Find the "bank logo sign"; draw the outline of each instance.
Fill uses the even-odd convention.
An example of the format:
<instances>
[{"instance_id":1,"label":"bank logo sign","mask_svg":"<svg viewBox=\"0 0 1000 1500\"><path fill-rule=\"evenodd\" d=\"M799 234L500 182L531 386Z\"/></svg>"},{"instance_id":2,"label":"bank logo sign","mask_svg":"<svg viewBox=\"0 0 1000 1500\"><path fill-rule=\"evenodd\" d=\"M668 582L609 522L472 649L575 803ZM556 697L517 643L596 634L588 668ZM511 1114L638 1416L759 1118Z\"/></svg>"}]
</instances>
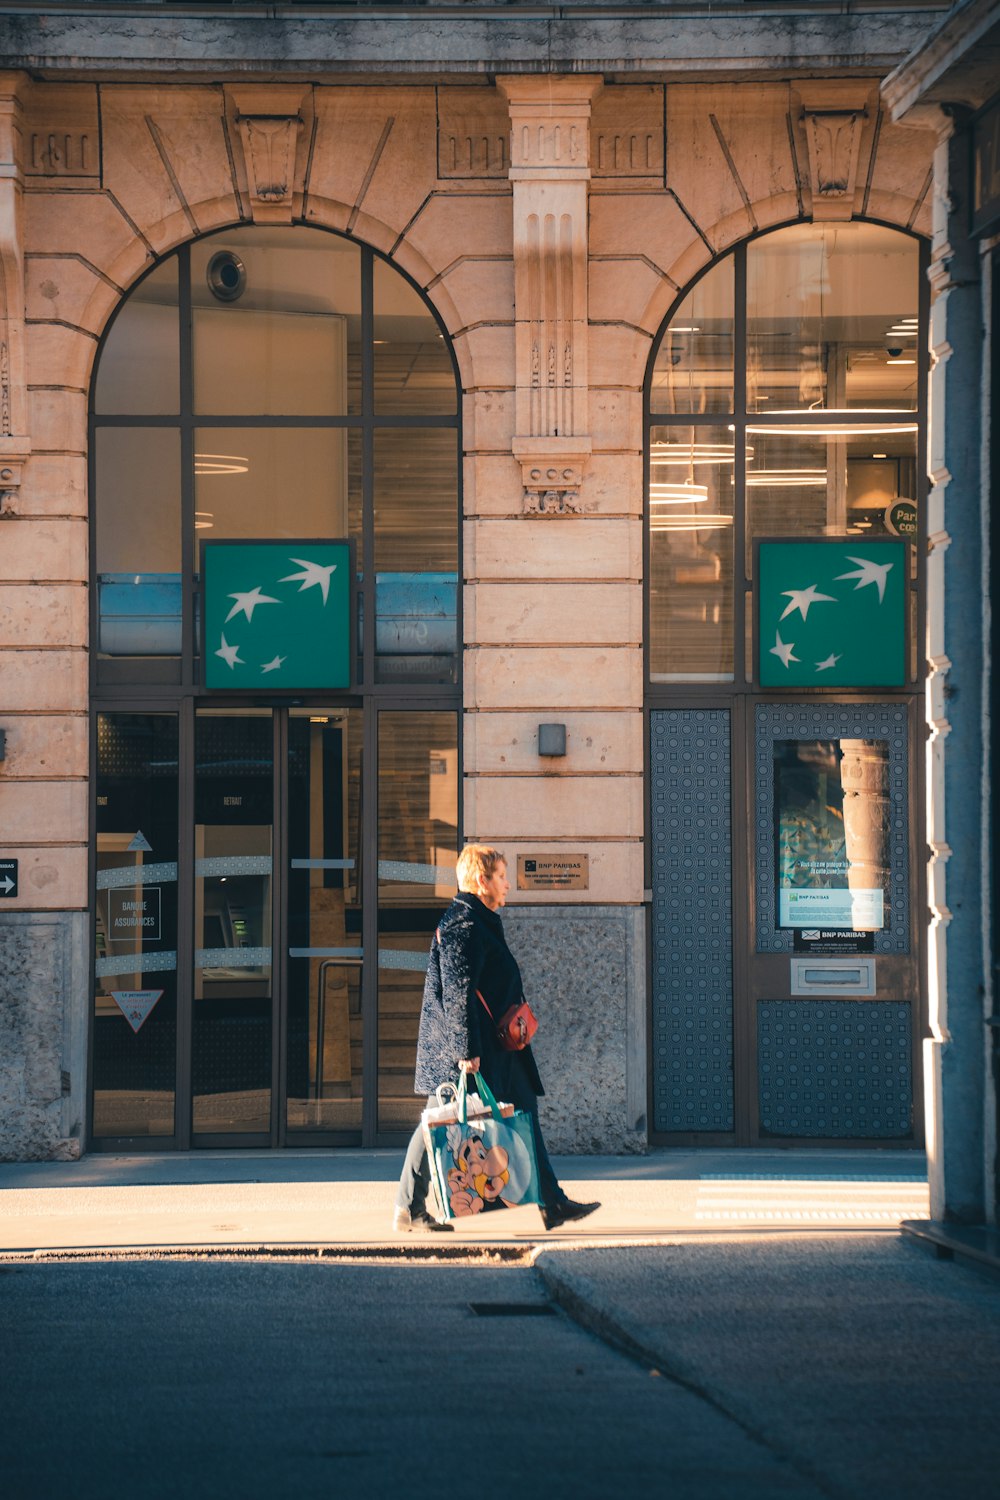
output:
<instances>
[{"instance_id":1,"label":"bank logo sign","mask_svg":"<svg viewBox=\"0 0 1000 1500\"><path fill-rule=\"evenodd\" d=\"M303 541L261 542L208 541L202 545L203 632L202 651L204 686L213 690L263 691L349 688L351 684L351 548L348 541Z\"/></svg>"},{"instance_id":2,"label":"bank logo sign","mask_svg":"<svg viewBox=\"0 0 1000 1500\"><path fill-rule=\"evenodd\" d=\"M800 540L759 540L756 548L757 683L762 687L902 688L907 682L907 613L910 543L890 538L866 541L822 539Z\"/></svg>"}]
</instances>

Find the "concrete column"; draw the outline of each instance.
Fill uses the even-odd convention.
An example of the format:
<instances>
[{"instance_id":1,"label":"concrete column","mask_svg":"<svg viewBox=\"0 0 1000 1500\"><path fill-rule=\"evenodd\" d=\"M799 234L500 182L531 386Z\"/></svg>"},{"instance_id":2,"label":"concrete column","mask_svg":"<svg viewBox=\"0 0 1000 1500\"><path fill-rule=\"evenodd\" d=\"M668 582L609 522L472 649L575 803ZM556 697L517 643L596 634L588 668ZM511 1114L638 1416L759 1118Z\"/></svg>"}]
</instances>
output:
<instances>
[{"instance_id":1,"label":"concrete column","mask_svg":"<svg viewBox=\"0 0 1000 1500\"><path fill-rule=\"evenodd\" d=\"M943 127L934 162L934 234L930 276L936 296L931 315L934 367L931 380L931 423L928 588L928 814L930 934L929 947L930 1038L925 1042L925 1076L932 1217L962 1222L984 1222L984 1112L986 1100L984 889L988 765L985 758L983 681L988 602L986 530L988 513L981 473L983 314L978 246L968 236L970 151L967 135L951 117Z\"/></svg>"}]
</instances>

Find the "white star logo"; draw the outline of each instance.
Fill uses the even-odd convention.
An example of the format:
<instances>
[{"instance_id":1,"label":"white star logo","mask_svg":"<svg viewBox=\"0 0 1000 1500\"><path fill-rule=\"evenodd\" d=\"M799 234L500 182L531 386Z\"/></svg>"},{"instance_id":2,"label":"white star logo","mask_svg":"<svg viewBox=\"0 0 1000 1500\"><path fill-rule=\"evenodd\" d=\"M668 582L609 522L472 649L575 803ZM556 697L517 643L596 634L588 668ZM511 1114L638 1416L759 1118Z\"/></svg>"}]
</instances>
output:
<instances>
[{"instance_id":1,"label":"white star logo","mask_svg":"<svg viewBox=\"0 0 1000 1500\"><path fill-rule=\"evenodd\" d=\"M288 658L276 655L270 662L261 666L261 673L268 673L279 669Z\"/></svg>"},{"instance_id":2,"label":"white star logo","mask_svg":"<svg viewBox=\"0 0 1000 1500\"><path fill-rule=\"evenodd\" d=\"M253 612L257 605L268 603L279 603L280 601L270 596L263 596L260 585L249 591L232 593L227 596L236 601L226 618L225 624L242 612L245 616L248 622L252 622Z\"/></svg>"},{"instance_id":3,"label":"white star logo","mask_svg":"<svg viewBox=\"0 0 1000 1500\"><path fill-rule=\"evenodd\" d=\"M233 645L231 646L227 643L223 634L221 637L221 647L214 654L225 660L230 669L234 669L237 664L245 664L242 659L238 657L238 646Z\"/></svg>"},{"instance_id":4,"label":"white star logo","mask_svg":"<svg viewBox=\"0 0 1000 1500\"><path fill-rule=\"evenodd\" d=\"M841 658L842 654L836 655L831 653L826 659L815 664L816 671L822 671L833 668Z\"/></svg>"},{"instance_id":5,"label":"white star logo","mask_svg":"<svg viewBox=\"0 0 1000 1500\"><path fill-rule=\"evenodd\" d=\"M887 575L893 566L893 563L879 564L871 560L848 555L849 560L858 564L858 569L838 576L838 580L858 579L854 591L873 583L877 587L880 604L883 601Z\"/></svg>"},{"instance_id":6,"label":"white star logo","mask_svg":"<svg viewBox=\"0 0 1000 1500\"><path fill-rule=\"evenodd\" d=\"M315 585L321 589L324 606L327 602L332 572L336 570L336 564L326 566L310 561L294 557L289 560L301 565L303 571L281 578L280 582L301 580L299 593Z\"/></svg>"},{"instance_id":7,"label":"white star logo","mask_svg":"<svg viewBox=\"0 0 1000 1500\"><path fill-rule=\"evenodd\" d=\"M769 654L774 654L780 658L787 669L791 661L797 661L801 660L793 655L794 643L783 643L780 637L780 633L776 631L776 641L774 647L770 648Z\"/></svg>"},{"instance_id":8,"label":"white star logo","mask_svg":"<svg viewBox=\"0 0 1000 1500\"><path fill-rule=\"evenodd\" d=\"M807 618L808 610L811 604L821 601L830 602L836 602L833 596L828 596L817 592L817 586L813 584L804 589L781 591L790 601L779 618L783 619L795 610L799 610L803 620Z\"/></svg>"}]
</instances>

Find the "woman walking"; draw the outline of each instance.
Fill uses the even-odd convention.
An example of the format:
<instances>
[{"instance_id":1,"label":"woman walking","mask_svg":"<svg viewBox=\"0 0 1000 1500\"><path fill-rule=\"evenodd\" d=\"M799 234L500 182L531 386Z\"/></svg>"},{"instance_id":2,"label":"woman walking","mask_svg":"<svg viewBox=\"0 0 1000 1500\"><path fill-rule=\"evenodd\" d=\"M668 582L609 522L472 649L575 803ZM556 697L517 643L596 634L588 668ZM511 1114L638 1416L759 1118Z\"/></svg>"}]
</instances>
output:
<instances>
[{"instance_id":1,"label":"woman walking","mask_svg":"<svg viewBox=\"0 0 1000 1500\"><path fill-rule=\"evenodd\" d=\"M499 912L510 888L501 852L486 845L466 844L457 860L458 893L442 918L431 946L418 1033L415 1092L431 1095L439 1084L453 1080L458 1072L480 1072L497 1099L511 1103L530 1116L538 1166L542 1218L547 1230L588 1215L601 1206L597 1203L571 1202L558 1182L547 1153L539 1123L537 1099L545 1092L529 1045L520 1051L506 1051L498 1037L494 1022L523 998L522 981L516 960L507 945ZM451 1230L451 1223L439 1223L426 1209L431 1175L419 1126L411 1140L397 1193L394 1229Z\"/></svg>"}]
</instances>

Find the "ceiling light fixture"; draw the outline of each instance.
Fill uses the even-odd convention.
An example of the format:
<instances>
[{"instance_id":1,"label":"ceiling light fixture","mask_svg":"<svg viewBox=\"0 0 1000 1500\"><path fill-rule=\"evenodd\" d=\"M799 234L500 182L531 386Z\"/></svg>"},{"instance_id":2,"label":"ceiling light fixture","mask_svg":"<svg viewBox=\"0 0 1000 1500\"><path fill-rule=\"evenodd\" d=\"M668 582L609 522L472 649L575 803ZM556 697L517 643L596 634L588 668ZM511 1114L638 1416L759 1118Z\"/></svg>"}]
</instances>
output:
<instances>
[{"instance_id":1,"label":"ceiling light fixture","mask_svg":"<svg viewBox=\"0 0 1000 1500\"><path fill-rule=\"evenodd\" d=\"M650 488L650 506L658 506L685 504L702 504L708 502L708 487L686 481L678 483L651 483Z\"/></svg>"},{"instance_id":2,"label":"ceiling light fixture","mask_svg":"<svg viewBox=\"0 0 1000 1500\"><path fill-rule=\"evenodd\" d=\"M211 476L248 473L249 469L249 459L243 456L219 454L195 453L195 476Z\"/></svg>"}]
</instances>

